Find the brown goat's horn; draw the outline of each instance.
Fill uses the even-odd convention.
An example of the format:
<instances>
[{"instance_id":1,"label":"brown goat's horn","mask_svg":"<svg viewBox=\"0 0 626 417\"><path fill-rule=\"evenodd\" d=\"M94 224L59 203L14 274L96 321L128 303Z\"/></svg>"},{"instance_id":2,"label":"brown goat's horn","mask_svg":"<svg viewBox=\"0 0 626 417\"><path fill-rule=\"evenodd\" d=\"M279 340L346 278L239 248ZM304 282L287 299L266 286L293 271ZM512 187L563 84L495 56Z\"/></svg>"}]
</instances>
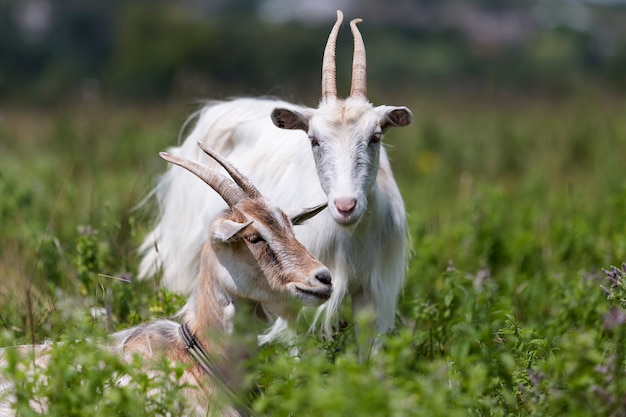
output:
<instances>
[{"instance_id":1,"label":"brown goat's horn","mask_svg":"<svg viewBox=\"0 0 626 417\"><path fill-rule=\"evenodd\" d=\"M351 29L354 39L354 52L353 56L352 79L350 97L361 97L366 98L367 93L366 80L366 55L364 43L361 35L356 24L362 23L362 19L355 19L350 22Z\"/></svg>"},{"instance_id":2,"label":"brown goat's horn","mask_svg":"<svg viewBox=\"0 0 626 417\"><path fill-rule=\"evenodd\" d=\"M200 178L218 193L231 208L243 199L247 197L243 190L236 185L231 179L219 173L200 163L175 156L165 152L159 152L161 158L169 162L180 166L186 169Z\"/></svg>"},{"instance_id":3,"label":"brown goat's horn","mask_svg":"<svg viewBox=\"0 0 626 417\"><path fill-rule=\"evenodd\" d=\"M250 182L248 178L241 173L231 162L210 148L206 147L200 140L197 145L209 156L217 162L225 169L235 182L245 193L249 198L260 198L261 194L255 186Z\"/></svg>"},{"instance_id":4,"label":"brown goat's horn","mask_svg":"<svg viewBox=\"0 0 626 417\"><path fill-rule=\"evenodd\" d=\"M343 19L343 13L339 10L337 10L337 19L330 33L324 52L322 68L322 101L332 101L337 99L336 70L336 43L339 29Z\"/></svg>"}]
</instances>

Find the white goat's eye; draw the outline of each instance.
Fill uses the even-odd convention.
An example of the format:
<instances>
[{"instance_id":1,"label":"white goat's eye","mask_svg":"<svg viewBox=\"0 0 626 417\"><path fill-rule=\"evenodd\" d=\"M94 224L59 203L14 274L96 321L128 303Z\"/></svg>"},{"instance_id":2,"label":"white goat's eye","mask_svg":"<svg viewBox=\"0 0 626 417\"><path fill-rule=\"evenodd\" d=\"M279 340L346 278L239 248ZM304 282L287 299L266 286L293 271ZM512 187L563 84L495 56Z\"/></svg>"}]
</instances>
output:
<instances>
[{"instance_id":1,"label":"white goat's eye","mask_svg":"<svg viewBox=\"0 0 626 417\"><path fill-rule=\"evenodd\" d=\"M260 235L256 234L252 234L245 237L249 242L254 244L257 243L263 242L265 241Z\"/></svg>"},{"instance_id":2,"label":"white goat's eye","mask_svg":"<svg viewBox=\"0 0 626 417\"><path fill-rule=\"evenodd\" d=\"M319 146L319 144L318 140L314 137L310 137L311 146L315 147Z\"/></svg>"}]
</instances>

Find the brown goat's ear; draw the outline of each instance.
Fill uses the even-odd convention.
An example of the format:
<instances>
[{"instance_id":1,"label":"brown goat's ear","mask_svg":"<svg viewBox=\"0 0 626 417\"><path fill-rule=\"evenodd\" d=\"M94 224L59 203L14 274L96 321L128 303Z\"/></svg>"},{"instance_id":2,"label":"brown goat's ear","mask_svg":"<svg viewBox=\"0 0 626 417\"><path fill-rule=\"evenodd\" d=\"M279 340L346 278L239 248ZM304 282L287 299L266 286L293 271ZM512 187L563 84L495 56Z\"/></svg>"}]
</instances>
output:
<instances>
[{"instance_id":1,"label":"brown goat's ear","mask_svg":"<svg viewBox=\"0 0 626 417\"><path fill-rule=\"evenodd\" d=\"M298 130L303 130L304 132L308 132L309 126L309 120L312 115L284 108L277 108L272 111L271 117L274 124L281 129Z\"/></svg>"},{"instance_id":2,"label":"brown goat's ear","mask_svg":"<svg viewBox=\"0 0 626 417\"><path fill-rule=\"evenodd\" d=\"M287 213L293 225L298 225L313 217L319 213L327 207L327 203L325 203L320 205L313 207L300 210L296 213Z\"/></svg>"},{"instance_id":3,"label":"brown goat's ear","mask_svg":"<svg viewBox=\"0 0 626 417\"><path fill-rule=\"evenodd\" d=\"M214 222L212 230L212 238L223 243L229 243L244 229L252 223L252 220L242 223L235 222L227 219L221 219Z\"/></svg>"}]
</instances>

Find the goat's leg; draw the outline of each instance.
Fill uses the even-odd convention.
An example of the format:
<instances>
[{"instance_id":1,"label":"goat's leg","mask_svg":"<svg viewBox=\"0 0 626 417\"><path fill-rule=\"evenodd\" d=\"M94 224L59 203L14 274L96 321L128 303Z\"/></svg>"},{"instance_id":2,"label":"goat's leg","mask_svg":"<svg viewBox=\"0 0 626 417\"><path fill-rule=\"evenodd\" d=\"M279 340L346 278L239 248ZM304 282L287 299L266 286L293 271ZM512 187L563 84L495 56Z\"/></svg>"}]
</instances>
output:
<instances>
[{"instance_id":1,"label":"goat's leg","mask_svg":"<svg viewBox=\"0 0 626 417\"><path fill-rule=\"evenodd\" d=\"M379 346L377 339L379 332L377 328L377 318L380 313L377 309L376 303L370 293L362 289L357 292L352 294L352 313L355 326L355 334L359 350L359 357L362 362L366 362L372 354L376 352Z\"/></svg>"}]
</instances>

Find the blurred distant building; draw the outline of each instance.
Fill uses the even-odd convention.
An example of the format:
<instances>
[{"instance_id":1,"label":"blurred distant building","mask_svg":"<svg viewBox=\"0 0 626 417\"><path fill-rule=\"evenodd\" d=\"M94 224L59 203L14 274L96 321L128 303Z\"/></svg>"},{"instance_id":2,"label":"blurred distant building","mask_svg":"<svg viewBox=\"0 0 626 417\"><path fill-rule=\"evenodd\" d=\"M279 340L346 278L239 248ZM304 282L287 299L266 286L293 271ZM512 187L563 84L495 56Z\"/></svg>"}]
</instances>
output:
<instances>
[{"instance_id":1,"label":"blurred distant building","mask_svg":"<svg viewBox=\"0 0 626 417\"><path fill-rule=\"evenodd\" d=\"M296 2L289 0L264 0L259 3L258 14L260 19L274 23L293 21L320 23L334 21L336 9L342 9L347 18L361 17L370 22L431 31L450 30L458 31L472 41L480 45L508 47L521 44L538 31L560 27L601 37L612 43L626 41L626 0L551 0L517 1L443 0L393 0L389 1L369 0L303 0Z\"/></svg>"},{"instance_id":2,"label":"blurred distant building","mask_svg":"<svg viewBox=\"0 0 626 417\"><path fill-rule=\"evenodd\" d=\"M52 23L52 15L53 7L50 0L26 0L16 4L13 16L22 35L27 40L37 40L45 36Z\"/></svg>"}]
</instances>

